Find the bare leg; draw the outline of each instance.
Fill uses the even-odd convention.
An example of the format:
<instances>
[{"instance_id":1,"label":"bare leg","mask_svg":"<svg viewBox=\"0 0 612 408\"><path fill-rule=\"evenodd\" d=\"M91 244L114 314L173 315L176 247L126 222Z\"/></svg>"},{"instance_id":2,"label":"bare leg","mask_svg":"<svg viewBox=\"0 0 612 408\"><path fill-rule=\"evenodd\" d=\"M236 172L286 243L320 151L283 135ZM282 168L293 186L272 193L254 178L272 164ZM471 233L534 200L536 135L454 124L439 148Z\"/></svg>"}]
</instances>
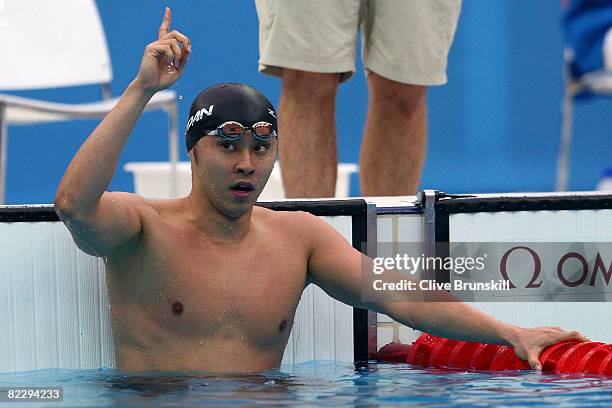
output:
<instances>
[{"instance_id":1,"label":"bare leg","mask_svg":"<svg viewBox=\"0 0 612 408\"><path fill-rule=\"evenodd\" d=\"M390 196L415 194L419 181L426 151L427 133L426 87L404 84L389 80L370 71L368 79L370 101L360 156L360 176L362 195L367 196Z\"/></svg>"},{"instance_id":2,"label":"bare leg","mask_svg":"<svg viewBox=\"0 0 612 408\"><path fill-rule=\"evenodd\" d=\"M339 74L324 74L284 69L283 74L279 118L279 137L281 171L285 193L288 198L302 198L333 197L335 192L337 165L337 156L335 122L335 101L339 78Z\"/></svg>"}]
</instances>

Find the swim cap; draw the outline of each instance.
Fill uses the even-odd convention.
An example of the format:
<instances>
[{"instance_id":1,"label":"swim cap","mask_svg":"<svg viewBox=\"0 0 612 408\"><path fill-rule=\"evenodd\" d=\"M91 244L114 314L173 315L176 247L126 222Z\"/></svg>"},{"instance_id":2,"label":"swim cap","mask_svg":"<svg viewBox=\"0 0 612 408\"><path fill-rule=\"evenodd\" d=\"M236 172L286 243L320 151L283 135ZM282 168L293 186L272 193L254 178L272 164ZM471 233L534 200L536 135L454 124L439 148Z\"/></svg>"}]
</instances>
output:
<instances>
[{"instance_id":1,"label":"swim cap","mask_svg":"<svg viewBox=\"0 0 612 408\"><path fill-rule=\"evenodd\" d=\"M267 122L273 125L274 129L278 134L276 113L273 105L264 95L254 88L244 84L234 83L224 83L209 87L200 93L194 100L191 107L185 132L186 138L186 147L188 151L206 134L215 129L221 124L228 121L235 121L249 127L258 122Z\"/></svg>"}]
</instances>

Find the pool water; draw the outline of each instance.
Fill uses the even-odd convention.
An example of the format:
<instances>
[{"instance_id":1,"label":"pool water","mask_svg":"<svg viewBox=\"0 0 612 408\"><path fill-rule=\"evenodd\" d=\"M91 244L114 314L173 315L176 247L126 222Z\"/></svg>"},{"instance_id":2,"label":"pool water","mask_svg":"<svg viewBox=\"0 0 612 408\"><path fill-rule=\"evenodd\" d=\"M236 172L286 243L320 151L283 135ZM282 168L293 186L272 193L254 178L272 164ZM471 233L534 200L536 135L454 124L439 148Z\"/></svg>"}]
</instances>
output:
<instances>
[{"instance_id":1,"label":"pool water","mask_svg":"<svg viewBox=\"0 0 612 408\"><path fill-rule=\"evenodd\" d=\"M156 372L127 374L114 370L46 370L16 373L0 373L0 387L15 386L64 387L64 403L54 402L39 406L119 406L123 407L162 406L188 407L195 406L382 406L434 406L445 407L532 406L595 407L612 406L612 379L598 376L541 374L530 372L472 372L417 368L399 364L372 364L366 369L357 370L350 364L323 361L314 361L256 374L218 375L201 372ZM32 406L31 404L15 403L19 407ZM0 403L1 408L12 404Z\"/></svg>"}]
</instances>

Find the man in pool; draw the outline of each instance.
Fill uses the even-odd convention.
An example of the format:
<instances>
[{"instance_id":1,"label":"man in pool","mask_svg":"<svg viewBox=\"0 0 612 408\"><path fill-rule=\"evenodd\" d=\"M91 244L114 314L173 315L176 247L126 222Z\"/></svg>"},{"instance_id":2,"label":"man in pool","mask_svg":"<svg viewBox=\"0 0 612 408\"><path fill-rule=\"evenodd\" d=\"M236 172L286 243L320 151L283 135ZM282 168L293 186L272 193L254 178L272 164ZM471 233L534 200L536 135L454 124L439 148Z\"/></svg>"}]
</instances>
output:
<instances>
[{"instance_id":1,"label":"man in pool","mask_svg":"<svg viewBox=\"0 0 612 408\"><path fill-rule=\"evenodd\" d=\"M538 355L545 346L570 338L585 339L580 334L550 327L529 329L512 326L499 321L461 302L416 302L410 293L404 302L362 303L360 293L362 262L372 262L349 245L343 237L319 218L302 212L277 212L254 206L272 170L277 154L276 113L267 99L253 88L237 84L224 84L208 88L194 100L185 134L192 168L192 190L188 196L177 199L153 201L125 192L106 192L122 150L145 105L156 92L175 84L187 65L192 46L188 38L177 31L170 31L171 11L166 9L158 40L146 46L139 71L118 102L80 148L70 164L56 193L55 208L81 250L104 258L109 282L112 324L118 368L131 371L148 370L201 370L221 372L256 371L279 367L291 329L296 307L303 290L309 283L317 284L333 297L353 306L374 309L410 326L439 335L461 339L513 345L518 355L528 360L533 368L539 368ZM443 291L438 296L452 298Z\"/></svg>"}]
</instances>

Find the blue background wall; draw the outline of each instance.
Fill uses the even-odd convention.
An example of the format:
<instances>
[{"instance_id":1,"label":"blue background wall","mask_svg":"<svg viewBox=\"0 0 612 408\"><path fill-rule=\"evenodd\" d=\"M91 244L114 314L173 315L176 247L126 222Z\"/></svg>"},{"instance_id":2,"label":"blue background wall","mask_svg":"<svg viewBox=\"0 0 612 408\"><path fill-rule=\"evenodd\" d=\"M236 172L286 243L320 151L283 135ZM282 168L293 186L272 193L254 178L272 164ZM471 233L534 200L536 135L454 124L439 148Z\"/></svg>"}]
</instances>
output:
<instances>
[{"instance_id":1,"label":"blue background wall","mask_svg":"<svg viewBox=\"0 0 612 408\"><path fill-rule=\"evenodd\" d=\"M430 139L422 186L452 192L548 191L553 189L559 128L559 106L562 94L562 40L559 25L561 13L559 0L465 0L457 34L450 56L447 85L431 89L429 101ZM173 9L174 27L191 37L194 52L187 71L174 88L181 96L180 115L183 124L192 99L204 86L223 81L246 82L259 88L277 104L281 81L257 73L258 43L257 19L254 5L250 0L200 1L193 0L141 1L99 0L98 5L106 32L114 70L113 94L119 94L136 73L143 47L155 38L165 4ZM10 128L7 203L52 203L55 190L69 161L96 124L93 120ZM577 106L576 129L571 164L571 189L586 190L594 188L604 168L611 165L612 125L608 119L612 104L610 100L594 100ZM167 159L166 120L161 113L146 113L136 127L123 155L110 189L133 191L131 175L122 171L123 164L132 161L159 161ZM339 151L341 161L357 162L367 100L365 77L359 71L351 81L341 86L338 102ZM18 93L58 101L89 101L99 98L99 87L87 86L68 90ZM359 195L358 180L355 176L351 195Z\"/></svg>"}]
</instances>

